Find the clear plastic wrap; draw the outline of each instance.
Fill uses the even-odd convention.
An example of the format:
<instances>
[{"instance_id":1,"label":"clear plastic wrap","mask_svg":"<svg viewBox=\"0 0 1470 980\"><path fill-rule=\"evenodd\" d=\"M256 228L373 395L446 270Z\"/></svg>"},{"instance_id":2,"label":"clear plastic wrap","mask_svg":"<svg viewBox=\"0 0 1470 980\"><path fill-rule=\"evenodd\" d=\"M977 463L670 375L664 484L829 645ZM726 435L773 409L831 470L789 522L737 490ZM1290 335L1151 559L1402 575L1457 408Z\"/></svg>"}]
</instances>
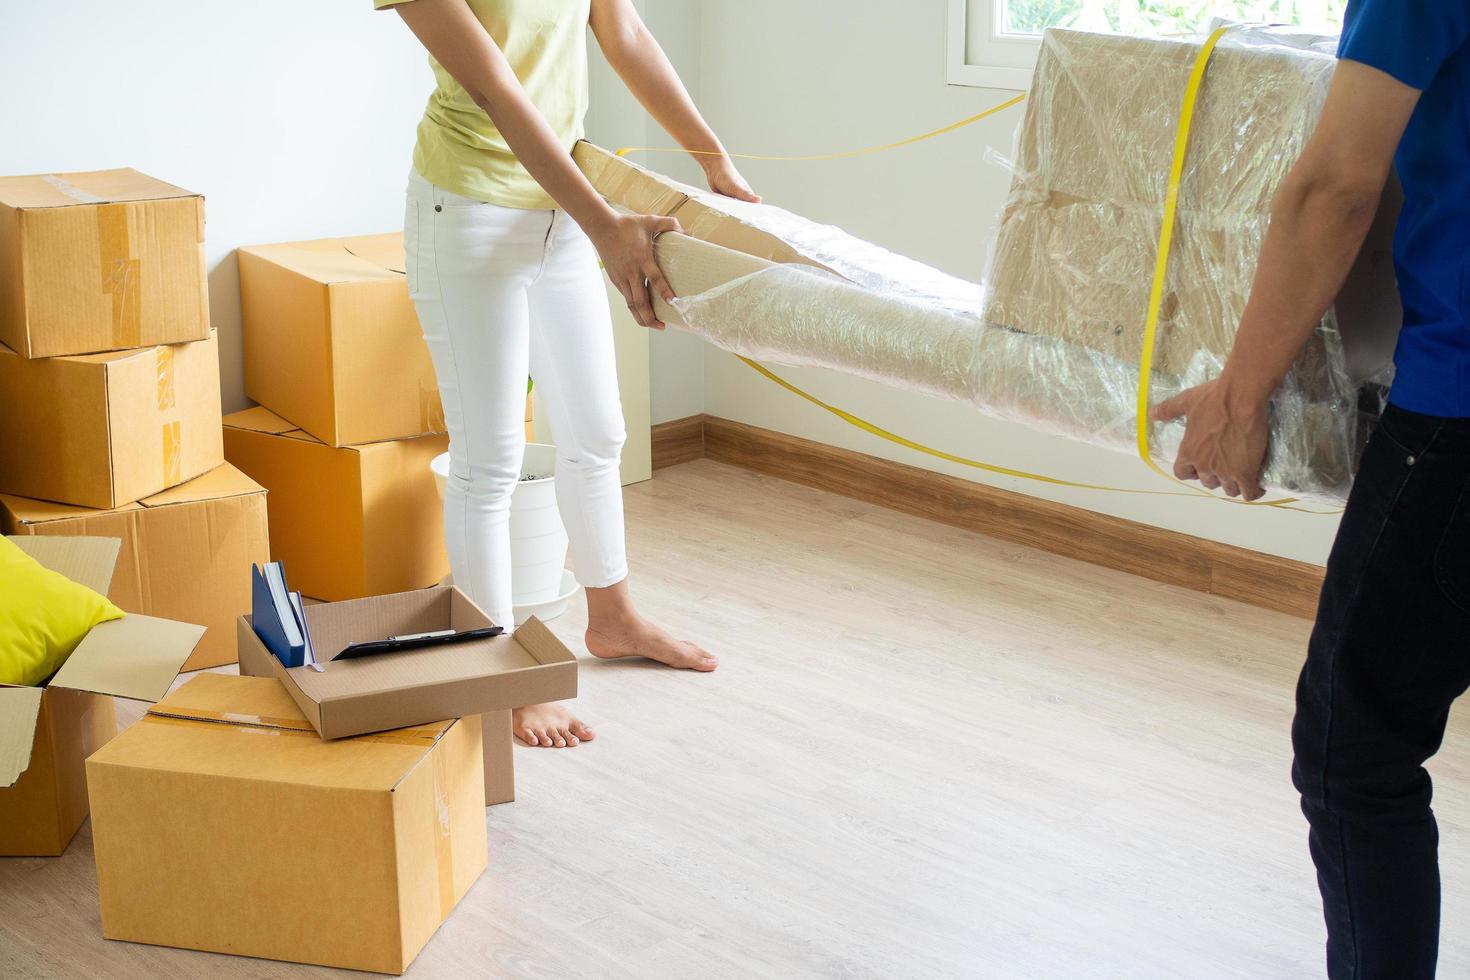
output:
<instances>
[{"instance_id":1,"label":"clear plastic wrap","mask_svg":"<svg viewBox=\"0 0 1470 980\"><path fill-rule=\"evenodd\" d=\"M775 207L741 203L680 187L695 204L781 239L809 264L770 264L682 298L676 306L686 325L722 347L763 361L830 368L970 404L985 413L1130 453L1136 450L1135 413L1142 336L1180 101L1198 43L1053 31L1045 36L1018 144L1011 191L999 224L985 286L968 283ZM1243 31L1217 48L1199 96L1181 192L1151 379L1154 403L1219 374L1251 288L1275 190L1298 156L1319 114L1336 61L1320 48L1265 31ZM1336 502L1346 495L1369 422L1380 412L1387 379L1382 337L1370 343L1377 355L1349 359L1335 310L1329 311L1272 402L1272 442L1265 477L1268 488ZM1150 451L1166 466L1176 453L1183 423L1151 426ZM1368 333L1397 331L1396 303L1378 303ZM1392 280L1378 274L1371 289L1392 289Z\"/></svg>"}]
</instances>

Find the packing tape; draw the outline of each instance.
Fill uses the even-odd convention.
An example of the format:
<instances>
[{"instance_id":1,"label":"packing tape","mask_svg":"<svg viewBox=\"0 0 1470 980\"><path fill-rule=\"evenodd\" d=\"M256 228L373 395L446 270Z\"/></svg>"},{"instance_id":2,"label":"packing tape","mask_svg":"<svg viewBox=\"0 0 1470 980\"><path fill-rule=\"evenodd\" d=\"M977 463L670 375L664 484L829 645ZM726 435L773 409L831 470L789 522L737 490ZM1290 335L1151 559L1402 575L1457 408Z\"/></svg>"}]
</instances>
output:
<instances>
[{"instance_id":1,"label":"packing tape","mask_svg":"<svg viewBox=\"0 0 1470 980\"><path fill-rule=\"evenodd\" d=\"M437 386L431 386L420 382L419 388L420 416L420 432L425 434L432 433L442 433L447 431L440 393Z\"/></svg>"},{"instance_id":2,"label":"packing tape","mask_svg":"<svg viewBox=\"0 0 1470 980\"><path fill-rule=\"evenodd\" d=\"M221 712L205 709L190 709L187 714L170 712L156 706L148 710L146 720L174 724L228 725L240 731L264 734L307 737L324 741L305 719L292 719L232 712ZM421 746L432 746L442 735L443 729L415 727L356 736L347 740L363 740L380 743Z\"/></svg>"},{"instance_id":3,"label":"packing tape","mask_svg":"<svg viewBox=\"0 0 1470 980\"><path fill-rule=\"evenodd\" d=\"M446 751L432 752L432 764L435 848L440 914L441 921L448 918L455 905L455 891L450 800L450 777Z\"/></svg>"},{"instance_id":4,"label":"packing tape","mask_svg":"<svg viewBox=\"0 0 1470 980\"><path fill-rule=\"evenodd\" d=\"M101 204L97 209L101 292L111 298L111 341L114 348L131 348L141 346L140 304L141 286L139 271L140 260L132 254L130 219L130 205L122 203Z\"/></svg>"},{"instance_id":5,"label":"packing tape","mask_svg":"<svg viewBox=\"0 0 1470 980\"><path fill-rule=\"evenodd\" d=\"M161 424L161 451L162 473L167 486L173 486L182 482L182 421L174 417ZM171 346L161 346L156 349L156 402L160 415L176 414L177 404L175 380L175 349Z\"/></svg>"},{"instance_id":6,"label":"packing tape","mask_svg":"<svg viewBox=\"0 0 1470 980\"><path fill-rule=\"evenodd\" d=\"M82 204L101 204L108 203L107 199L94 195L79 188L57 175L43 175L41 179L62 193Z\"/></svg>"}]
</instances>

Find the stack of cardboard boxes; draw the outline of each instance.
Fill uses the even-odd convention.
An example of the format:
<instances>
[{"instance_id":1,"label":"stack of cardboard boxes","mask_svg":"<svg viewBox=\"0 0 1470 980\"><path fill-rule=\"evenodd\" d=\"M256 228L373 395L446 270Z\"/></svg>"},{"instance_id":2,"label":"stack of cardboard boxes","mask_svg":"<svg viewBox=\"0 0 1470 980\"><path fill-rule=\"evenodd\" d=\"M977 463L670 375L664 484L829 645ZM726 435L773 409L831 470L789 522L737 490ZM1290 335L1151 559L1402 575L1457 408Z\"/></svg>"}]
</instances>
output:
<instances>
[{"instance_id":1,"label":"stack of cardboard boxes","mask_svg":"<svg viewBox=\"0 0 1470 980\"><path fill-rule=\"evenodd\" d=\"M441 506L430 468L431 459L447 450L444 419L432 364L408 292L401 234L388 234L257 246L238 250L244 333L246 393L261 406L224 418L225 458L268 488L272 557L283 562L293 586L314 599L341 600L421 588L438 583L449 571L443 543Z\"/></svg>"},{"instance_id":2,"label":"stack of cardboard boxes","mask_svg":"<svg viewBox=\"0 0 1470 980\"><path fill-rule=\"evenodd\" d=\"M122 552L109 596L125 611L197 623L210 628L186 665L186 670L235 662L234 618L249 607L249 564L268 557L265 490L223 461L217 340L210 327L204 256L204 200L196 194L127 169L0 178L0 530L12 535L77 535L121 538Z\"/></svg>"}]
</instances>

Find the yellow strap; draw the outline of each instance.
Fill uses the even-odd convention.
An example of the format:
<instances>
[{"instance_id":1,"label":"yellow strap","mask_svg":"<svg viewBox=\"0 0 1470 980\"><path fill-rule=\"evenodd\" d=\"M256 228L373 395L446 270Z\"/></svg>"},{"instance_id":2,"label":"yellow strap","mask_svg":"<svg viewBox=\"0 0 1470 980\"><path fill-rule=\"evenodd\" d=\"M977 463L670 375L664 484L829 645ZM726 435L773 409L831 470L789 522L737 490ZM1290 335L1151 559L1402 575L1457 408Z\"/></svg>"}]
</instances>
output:
<instances>
[{"instance_id":1,"label":"yellow strap","mask_svg":"<svg viewBox=\"0 0 1470 980\"><path fill-rule=\"evenodd\" d=\"M1181 485L1188 486L1162 469L1152 457L1149 444L1149 413L1151 398L1151 383L1157 336L1183 171L1187 154L1195 106L1208 62L1216 46L1230 27L1222 26L1209 35L1195 59L1185 89L1178 120L1164 203L1153 275L1141 345L1139 377L1136 404L1136 445L1139 458L1154 472ZM1207 493L1202 487L1197 492Z\"/></svg>"},{"instance_id":2,"label":"yellow strap","mask_svg":"<svg viewBox=\"0 0 1470 980\"><path fill-rule=\"evenodd\" d=\"M764 161L803 162L833 160L851 158L885 151L917 143L949 133L999 113L1020 103L1027 97L1023 93L981 112L938 129L890 143L835 153L791 156L732 153L727 155L736 159ZM698 156L715 156L722 155L717 151L687 151L680 148L629 146L617 150L616 155L621 158L633 152L654 153L687 153Z\"/></svg>"}]
</instances>

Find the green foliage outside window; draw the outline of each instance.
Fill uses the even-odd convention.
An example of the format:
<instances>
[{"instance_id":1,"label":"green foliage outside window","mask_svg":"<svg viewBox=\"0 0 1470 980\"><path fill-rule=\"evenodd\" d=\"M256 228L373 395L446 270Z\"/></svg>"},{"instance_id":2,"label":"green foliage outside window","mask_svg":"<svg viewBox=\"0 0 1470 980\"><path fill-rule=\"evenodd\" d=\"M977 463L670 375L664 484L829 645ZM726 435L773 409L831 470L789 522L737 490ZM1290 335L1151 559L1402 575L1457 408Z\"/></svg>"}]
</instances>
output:
<instances>
[{"instance_id":1,"label":"green foliage outside window","mask_svg":"<svg viewBox=\"0 0 1470 980\"><path fill-rule=\"evenodd\" d=\"M1004 4L1005 33L1039 34L1048 27L1134 34L1190 34L1201 31L1214 16L1238 21L1290 24L1325 33L1336 33L1340 28L1347 0L995 0Z\"/></svg>"}]
</instances>

